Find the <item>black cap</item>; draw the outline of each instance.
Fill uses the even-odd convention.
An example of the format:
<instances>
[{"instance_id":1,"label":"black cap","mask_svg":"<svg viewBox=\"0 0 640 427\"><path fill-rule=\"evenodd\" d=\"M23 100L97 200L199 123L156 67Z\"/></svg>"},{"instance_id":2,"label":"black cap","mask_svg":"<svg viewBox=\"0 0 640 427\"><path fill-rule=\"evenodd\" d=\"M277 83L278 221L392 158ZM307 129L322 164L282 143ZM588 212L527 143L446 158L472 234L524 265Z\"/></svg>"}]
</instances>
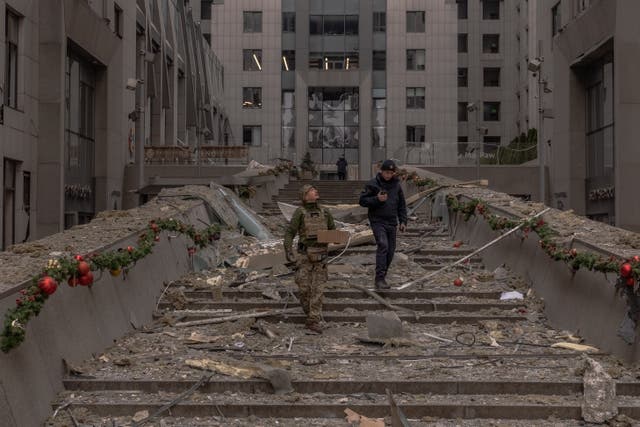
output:
<instances>
[{"instance_id":1,"label":"black cap","mask_svg":"<svg viewBox=\"0 0 640 427\"><path fill-rule=\"evenodd\" d=\"M384 171L386 170L395 172L397 169L395 162L392 160L385 160L382 164L380 170Z\"/></svg>"}]
</instances>

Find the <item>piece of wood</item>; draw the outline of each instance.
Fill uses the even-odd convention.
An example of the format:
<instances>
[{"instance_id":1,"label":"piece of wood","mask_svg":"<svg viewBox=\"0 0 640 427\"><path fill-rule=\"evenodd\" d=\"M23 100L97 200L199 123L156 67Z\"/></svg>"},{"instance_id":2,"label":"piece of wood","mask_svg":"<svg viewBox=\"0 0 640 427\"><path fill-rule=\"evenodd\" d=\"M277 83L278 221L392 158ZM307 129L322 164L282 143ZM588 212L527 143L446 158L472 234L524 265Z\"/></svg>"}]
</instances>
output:
<instances>
[{"instance_id":1,"label":"piece of wood","mask_svg":"<svg viewBox=\"0 0 640 427\"><path fill-rule=\"evenodd\" d=\"M193 321L176 323L174 327L186 327L210 324L221 323L246 318L256 318L265 317L273 315L297 313L300 312L300 308L289 308L291 309L275 310L247 313L240 314Z\"/></svg>"},{"instance_id":2,"label":"piece of wood","mask_svg":"<svg viewBox=\"0 0 640 427\"><path fill-rule=\"evenodd\" d=\"M366 288L366 287L357 284L349 283L349 286L359 290L370 296L383 305L388 308L395 311L400 311L409 313L417 317L417 313L413 310L403 307L397 306L388 302L388 301L375 292Z\"/></svg>"}]
</instances>

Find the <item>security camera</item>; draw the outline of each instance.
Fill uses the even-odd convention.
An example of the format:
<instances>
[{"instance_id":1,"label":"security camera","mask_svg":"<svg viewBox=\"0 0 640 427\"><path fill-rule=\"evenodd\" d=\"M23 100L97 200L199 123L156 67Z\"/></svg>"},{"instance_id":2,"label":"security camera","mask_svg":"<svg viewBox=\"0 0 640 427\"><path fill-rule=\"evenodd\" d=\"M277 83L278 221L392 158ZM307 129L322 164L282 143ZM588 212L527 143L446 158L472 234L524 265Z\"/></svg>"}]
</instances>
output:
<instances>
[{"instance_id":1,"label":"security camera","mask_svg":"<svg viewBox=\"0 0 640 427\"><path fill-rule=\"evenodd\" d=\"M527 66L529 71L533 72L537 72L539 71L541 66L541 62L539 59L535 58L528 61L528 65Z\"/></svg>"},{"instance_id":2,"label":"security camera","mask_svg":"<svg viewBox=\"0 0 640 427\"><path fill-rule=\"evenodd\" d=\"M130 78L128 80L127 78L126 89L131 90L133 90L132 91L137 89L138 84L142 84L145 82L144 81L140 79Z\"/></svg>"},{"instance_id":3,"label":"security camera","mask_svg":"<svg viewBox=\"0 0 640 427\"><path fill-rule=\"evenodd\" d=\"M467 107L467 111L471 112L475 110L476 106L475 103L468 103L466 109Z\"/></svg>"}]
</instances>

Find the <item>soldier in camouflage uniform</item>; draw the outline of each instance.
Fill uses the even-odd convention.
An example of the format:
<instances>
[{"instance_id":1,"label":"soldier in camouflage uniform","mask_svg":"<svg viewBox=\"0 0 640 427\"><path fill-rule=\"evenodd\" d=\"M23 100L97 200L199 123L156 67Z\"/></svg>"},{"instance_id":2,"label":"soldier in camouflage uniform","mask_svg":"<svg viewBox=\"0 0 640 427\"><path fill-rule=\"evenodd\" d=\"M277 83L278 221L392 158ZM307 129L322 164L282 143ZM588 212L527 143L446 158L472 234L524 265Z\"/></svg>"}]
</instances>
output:
<instances>
[{"instance_id":1,"label":"soldier in camouflage uniform","mask_svg":"<svg viewBox=\"0 0 640 427\"><path fill-rule=\"evenodd\" d=\"M320 207L317 202L319 197L317 189L310 185L304 185L301 189L302 206L295 211L285 234L284 243L285 253L288 261L296 262L297 270L295 277L295 281L299 288L300 300L303 309L307 317L306 327L314 332L321 333L322 329L320 324L322 308L323 286L328 278L326 261L327 257L327 244L317 242L317 231L335 229L334 219L329 211ZM298 257L294 254L292 246L294 237L299 234Z\"/></svg>"}]
</instances>

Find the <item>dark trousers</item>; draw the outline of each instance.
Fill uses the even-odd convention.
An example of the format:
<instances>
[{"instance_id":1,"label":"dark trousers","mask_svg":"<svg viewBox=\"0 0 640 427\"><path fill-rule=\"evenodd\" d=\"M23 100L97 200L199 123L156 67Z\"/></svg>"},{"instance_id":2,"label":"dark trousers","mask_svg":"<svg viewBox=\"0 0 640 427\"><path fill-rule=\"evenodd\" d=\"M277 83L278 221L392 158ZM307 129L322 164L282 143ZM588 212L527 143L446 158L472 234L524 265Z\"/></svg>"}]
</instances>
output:
<instances>
[{"instance_id":1,"label":"dark trousers","mask_svg":"<svg viewBox=\"0 0 640 427\"><path fill-rule=\"evenodd\" d=\"M341 180L345 180L346 178L346 172L338 172L337 175L338 175L338 179Z\"/></svg>"},{"instance_id":2,"label":"dark trousers","mask_svg":"<svg viewBox=\"0 0 640 427\"><path fill-rule=\"evenodd\" d=\"M386 276L388 268L392 262L396 246L396 226L380 223L372 223L371 226L375 240L377 244L375 278L377 280L384 279Z\"/></svg>"}]
</instances>

